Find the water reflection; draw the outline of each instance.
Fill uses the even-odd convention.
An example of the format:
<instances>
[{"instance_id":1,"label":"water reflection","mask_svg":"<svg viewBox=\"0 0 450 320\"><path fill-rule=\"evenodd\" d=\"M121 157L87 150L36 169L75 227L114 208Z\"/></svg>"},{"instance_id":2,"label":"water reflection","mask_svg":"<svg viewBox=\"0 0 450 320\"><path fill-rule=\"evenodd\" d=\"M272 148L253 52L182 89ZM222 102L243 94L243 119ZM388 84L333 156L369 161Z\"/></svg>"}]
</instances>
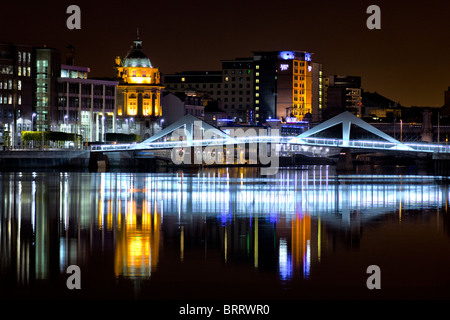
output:
<instances>
[{"instance_id":1,"label":"water reflection","mask_svg":"<svg viewBox=\"0 0 450 320\"><path fill-rule=\"evenodd\" d=\"M226 265L246 267L275 275L282 282L298 279L308 280L324 257L341 246L357 247L363 228L387 219L401 224L406 212L431 212L443 225L439 231L448 234L447 215L439 215L447 212L449 189L435 177L418 176L358 175L336 176L328 166L319 166L302 170L285 170L272 177L258 176L257 169L224 169L172 173L2 173L0 177L0 194L3 199L0 210L0 234L1 284L3 293L14 287L28 287L36 280L57 278L64 274L69 265L75 264L100 274L111 275L111 279L130 279L136 281L149 281L163 266L176 273L183 262L198 261L200 269L209 267L209 261L219 260Z\"/></svg>"}]
</instances>

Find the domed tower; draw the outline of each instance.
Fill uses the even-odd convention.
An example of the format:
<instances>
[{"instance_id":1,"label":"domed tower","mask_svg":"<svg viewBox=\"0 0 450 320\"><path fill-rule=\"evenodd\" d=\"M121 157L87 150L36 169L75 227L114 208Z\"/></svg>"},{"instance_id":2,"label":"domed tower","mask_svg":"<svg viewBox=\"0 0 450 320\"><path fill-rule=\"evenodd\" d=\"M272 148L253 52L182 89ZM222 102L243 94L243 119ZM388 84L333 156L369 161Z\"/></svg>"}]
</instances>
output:
<instances>
[{"instance_id":1,"label":"domed tower","mask_svg":"<svg viewBox=\"0 0 450 320\"><path fill-rule=\"evenodd\" d=\"M123 60L119 57L116 57L115 62L116 76L119 82L117 90L117 117L119 122L118 133L122 127L124 133L135 133L139 135L144 139L154 134L156 129L154 124L158 124L162 115L161 100L161 95L163 88L160 84L160 73L158 68L153 67L151 62L147 55L143 52L143 42L140 38L138 30L136 39L132 47Z\"/></svg>"}]
</instances>

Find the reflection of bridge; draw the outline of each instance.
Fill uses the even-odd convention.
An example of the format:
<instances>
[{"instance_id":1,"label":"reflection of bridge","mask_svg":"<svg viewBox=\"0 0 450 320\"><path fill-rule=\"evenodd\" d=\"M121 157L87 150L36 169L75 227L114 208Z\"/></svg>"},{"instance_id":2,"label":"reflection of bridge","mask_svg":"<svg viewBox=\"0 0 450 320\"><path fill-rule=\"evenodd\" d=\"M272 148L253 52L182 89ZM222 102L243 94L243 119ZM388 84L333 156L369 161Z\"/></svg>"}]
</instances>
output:
<instances>
[{"instance_id":1,"label":"reflection of bridge","mask_svg":"<svg viewBox=\"0 0 450 320\"><path fill-rule=\"evenodd\" d=\"M152 137L140 143L113 145L100 145L91 147L93 152L142 151L175 149L195 147L212 147L229 146L243 144L265 144L278 145L277 151L300 151L306 147L344 148L380 151L389 151L419 153L435 153L446 154L450 152L448 146L435 144L421 143L403 143L397 140L348 112L345 112L295 137L277 135L277 130L265 131L261 129L251 128L245 131L239 128L235 129L232 134L228 134L190 115L184 117ZM365 134L365 138L357 138L352 134L354 129Z\"/></svg>"}]
</instances>

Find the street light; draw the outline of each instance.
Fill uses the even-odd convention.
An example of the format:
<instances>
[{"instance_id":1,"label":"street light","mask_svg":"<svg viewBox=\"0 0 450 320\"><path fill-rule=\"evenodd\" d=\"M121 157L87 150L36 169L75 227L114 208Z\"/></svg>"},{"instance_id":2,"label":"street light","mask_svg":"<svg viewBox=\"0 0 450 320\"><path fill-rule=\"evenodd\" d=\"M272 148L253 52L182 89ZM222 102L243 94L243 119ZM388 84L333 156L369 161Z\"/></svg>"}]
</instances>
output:
<instances>
[{"instance_id":1,"label":"street light","mask_svg":"<svg viewBox=\"0 0 450 320\"><path fill-rule=\"evenodd\" d=\"M33 112L31 121L32 131L34 131L34 118L36 117L36 113L34 113Z\"/></svg>"},{"instance_id":2,"label":"street light","mask_svg":"<svg viewBox=\"0 0 450 320\"><path fill-rule=\"evenodd\" d=\"M68 132L68 115L66 115L64 116L64 120L65 130L67 134Z\"/></svg>"}]
</instances>

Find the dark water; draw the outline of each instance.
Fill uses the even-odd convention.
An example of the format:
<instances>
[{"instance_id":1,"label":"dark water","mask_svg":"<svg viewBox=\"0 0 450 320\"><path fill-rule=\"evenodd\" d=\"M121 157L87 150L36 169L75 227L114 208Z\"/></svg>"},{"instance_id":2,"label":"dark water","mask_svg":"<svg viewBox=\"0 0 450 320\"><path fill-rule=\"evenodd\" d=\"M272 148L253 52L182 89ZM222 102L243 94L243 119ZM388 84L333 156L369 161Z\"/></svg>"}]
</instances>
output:
<instances>
[{"instance_id":1,"label":"dark water","mask_svg":"<svg viewBox=\"0 0 450 320\"><path fill-rule=\"evenodd\" d=\"M294 170L280 170L276 176L258 176L259 169L206 169L196 172L156 173L0 173L0 290L2 298L72 299L77 298L100 299L324 299L450 299L450 232L448 206L449 187L440 177L412 175L336 175L330 166L316 166ZM369 265L379 265L381 289L369 290L366 284ZM66 282L71 274L66 271L71 264L80 267L81 289L68 290Z\"/></svg>"}]
</instances>

